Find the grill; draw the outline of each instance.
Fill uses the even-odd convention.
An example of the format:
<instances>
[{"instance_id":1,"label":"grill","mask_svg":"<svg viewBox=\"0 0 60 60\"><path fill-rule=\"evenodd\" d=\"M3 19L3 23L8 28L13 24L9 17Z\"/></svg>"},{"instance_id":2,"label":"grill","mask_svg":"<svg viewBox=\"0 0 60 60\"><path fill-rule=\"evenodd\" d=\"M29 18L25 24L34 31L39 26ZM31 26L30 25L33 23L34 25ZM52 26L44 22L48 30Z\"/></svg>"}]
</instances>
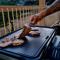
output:
<instances>
[{"instance_id":1,"label":"grill","mask_svg":"<svg viewBox=\"0 0 60 60\"><path fill-rule=\"evenodd\" d=\"M25 36L27 38L28 42L22 46L12 47L7 47L3 49L0 49L0 53L6 56L11 57L18 59L25 60L37 60L41 59L42 55L43 55L43 51L45 51L48 47L52 40L55 34L55 30L52 28L45 27L37 26L35 27L30 27L33 29L38 29L40 33L40 36L35 38L36 37L28 36L29 35ZM23 31L21 30L23 29L19 30L8 35L3 37L4 38L0 38L0 41L4 39L6 37L10 38L14 37L15 34L19 34Z\"/></svg>"}]
</instances>

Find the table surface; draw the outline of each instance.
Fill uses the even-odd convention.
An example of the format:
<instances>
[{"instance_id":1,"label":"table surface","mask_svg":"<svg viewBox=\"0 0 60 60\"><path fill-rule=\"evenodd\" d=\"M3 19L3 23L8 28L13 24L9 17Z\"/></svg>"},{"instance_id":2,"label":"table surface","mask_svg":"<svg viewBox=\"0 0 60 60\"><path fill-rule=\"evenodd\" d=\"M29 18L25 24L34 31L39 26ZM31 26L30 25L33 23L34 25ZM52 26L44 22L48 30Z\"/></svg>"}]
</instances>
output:
<instances>
[{"instance_id":1,"label":"table surface","mask_svg":"<svg viewBox=\"0 0 60 60\"><path fill-rule=\"evenodd\" d=\"M49 39L50 35L51 36L54 30L54 29L49 28L35 27L33 28L32 26L32 29L38 29L40 33L40 36L35 38L30 36L25 36L28 40L28 42L22 46L14 47L10 47L2 49L3 50L8 52L9 53L10 51L11 55L14 54L25 56L30 57L36 57L42 49L44 45L45 45L48 40L47 38L46 40L47 35ZM20 30L16 32L5 37L6 39L6 37L11 38L15 36L16 35L20 34L22 31L23 30ZM4 39L3 37L1 40L0 38L0 41Z\"/></svg>"}]
</instances>

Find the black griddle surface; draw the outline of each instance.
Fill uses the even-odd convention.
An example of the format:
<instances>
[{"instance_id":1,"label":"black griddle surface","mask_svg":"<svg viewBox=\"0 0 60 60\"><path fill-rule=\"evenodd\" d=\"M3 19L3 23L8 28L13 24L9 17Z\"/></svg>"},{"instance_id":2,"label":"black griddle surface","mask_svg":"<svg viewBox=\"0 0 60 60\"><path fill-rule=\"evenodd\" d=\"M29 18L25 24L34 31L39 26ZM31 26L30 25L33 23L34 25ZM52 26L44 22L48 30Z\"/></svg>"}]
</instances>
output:
<instances>
[{"instance_id":1,"label":"black griddle surface","mask_svg":"<svg viewBox=\"0 0 60 60\"><path fill-rule=\"evenodd\" d=\"M15 47L11 47L5 48L2 50L9 52L7 53L11 53L11 55L14 54L20 55L28 57L36 57L39 53L39 51L40 53L42 49L45 44L47 43L48 39L52 34L54 30L54 29L47 28L37 27L32 28L34 27L31 28L34 29L38 29L40 33L40 36L36 38L30 36L26 36L26 37L28 40L28 42L22 46ZM8 36L6 36L10 38L14 37L15 34L18 34L22 32L22 30L20 30ZM49 36L48 37L48 38L45 37ZM3 40L2 38L1 40Z\"/></svg>"}]
</instances>

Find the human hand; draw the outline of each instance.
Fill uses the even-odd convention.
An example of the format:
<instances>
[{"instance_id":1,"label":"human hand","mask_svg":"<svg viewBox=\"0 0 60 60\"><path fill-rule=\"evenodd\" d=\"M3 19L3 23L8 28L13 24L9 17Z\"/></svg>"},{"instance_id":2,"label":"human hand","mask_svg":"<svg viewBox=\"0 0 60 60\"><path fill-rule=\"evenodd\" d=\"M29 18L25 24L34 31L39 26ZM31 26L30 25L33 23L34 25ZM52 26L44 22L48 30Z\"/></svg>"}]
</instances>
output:
<instances>
[{"instance_id":1,"label":"human hand","mask_svg":"<svg viewBox=\"0 0 60 60\"><path fill-rule=\"evenodd\" d=\"M34 14L36 15L32 15L30 19L31 20L31 24L37 24L38 21L40 21L40 17L39 14Z\"/></svg>"}]
</instances>

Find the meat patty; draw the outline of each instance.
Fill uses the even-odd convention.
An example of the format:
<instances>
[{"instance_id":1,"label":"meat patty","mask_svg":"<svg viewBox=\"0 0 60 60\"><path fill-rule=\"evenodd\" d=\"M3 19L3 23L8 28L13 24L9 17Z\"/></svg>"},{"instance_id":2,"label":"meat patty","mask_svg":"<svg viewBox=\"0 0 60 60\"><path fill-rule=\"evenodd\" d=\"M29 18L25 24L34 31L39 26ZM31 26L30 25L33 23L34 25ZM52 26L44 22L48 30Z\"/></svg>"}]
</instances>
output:
<instances>
[{"instance_id":1,"label":"meat patty","mask_svg":"<svg viewBox=\"0 0 60 60\"><path fill-rule=\"evenodd\" d=\"M14 46L18 46L23 44L24 42L24 40L20 39L22 40L17 40L19 39L15 40L12 42L13 47Z\"/></svg>"}]
</instances>

